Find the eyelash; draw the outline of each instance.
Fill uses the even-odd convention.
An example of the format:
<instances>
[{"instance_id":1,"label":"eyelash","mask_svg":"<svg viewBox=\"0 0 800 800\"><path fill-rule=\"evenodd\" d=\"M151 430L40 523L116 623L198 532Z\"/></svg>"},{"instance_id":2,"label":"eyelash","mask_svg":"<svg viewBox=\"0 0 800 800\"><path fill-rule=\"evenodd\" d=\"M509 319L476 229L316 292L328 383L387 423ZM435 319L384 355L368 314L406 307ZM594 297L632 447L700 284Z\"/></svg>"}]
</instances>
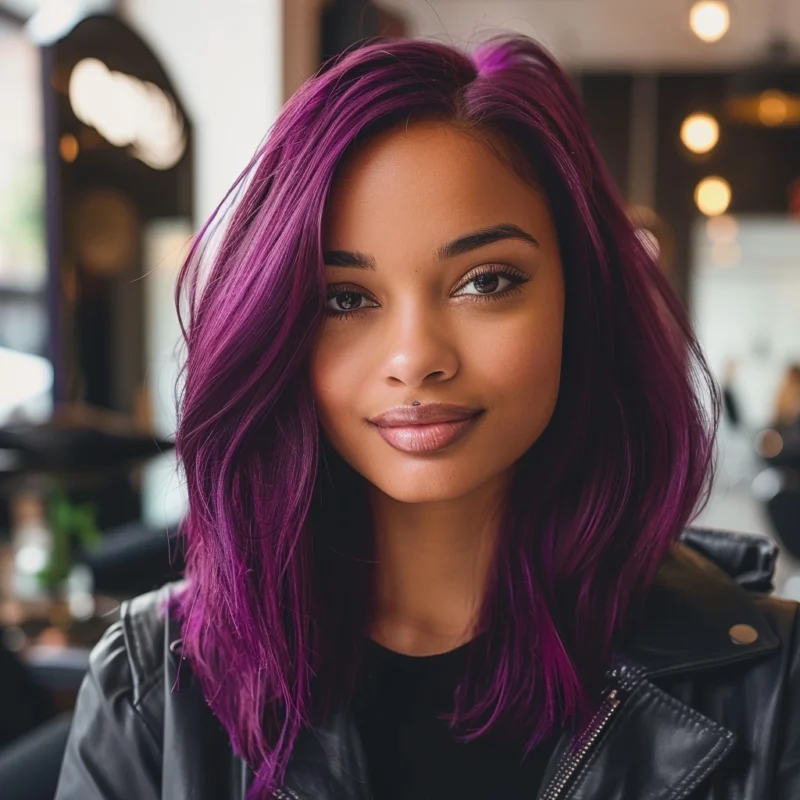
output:
<instances>
[{"instance_id":1,"label":"eyelash","mask_svg":"<svg viewBox=\"0 0 800 800\"><path fill-rule=\"evenodd\" d=\"M520 287L532 279L528 276L507 266L485 265L470 273L467 278L458 288L459 291L484 275L494 275L510 280L510 285L501 291L493 294L479 294L461 295L472 300L480 301L487 300L499 300L513 293L520 291ZM326 303L338 295L351 293L367 297L366 293L357 289L351 285L341 284L329 285ZM325 306L326 316L340 320L350 319L363 311L369 310L373 307L356 309L349 311L336 311Z\"/></svg>"}]
</instances>

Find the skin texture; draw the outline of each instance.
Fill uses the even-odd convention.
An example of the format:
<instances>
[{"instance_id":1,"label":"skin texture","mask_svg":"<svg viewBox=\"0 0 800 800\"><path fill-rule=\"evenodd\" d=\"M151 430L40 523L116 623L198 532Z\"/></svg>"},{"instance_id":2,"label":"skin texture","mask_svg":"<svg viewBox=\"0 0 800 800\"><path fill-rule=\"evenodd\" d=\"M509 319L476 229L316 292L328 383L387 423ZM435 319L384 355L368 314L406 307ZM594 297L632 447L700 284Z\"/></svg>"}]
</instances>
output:
<instances>
[{"instance_id":1,"label":"skin texture","mask_svg":"<svg viewBox=\"0 0 800 800\"><path fill-rule=\"evenodd\" d=\"M556 231L547 201L538 189L519 176L480 139L442 122L425 121L386 132L360 146L340 169L326 214L324 230L329 307L334 314L356 306L350 317L329 316L315 345L311 366L314 393L323 432L343 458L369 481L377 551L377 597L372 635L384 645L409 654L441 652L469 640L496 538L496 521L515 462L537 441L551 419L558 397L562 350L564 284ZM464 437L438 452L409 454L393 449L367 420L397 406L409 406L412 402L457 404L484 409L478 421ZM515 225L538 242L512 237L448 258L437 258L437 250L450 241L496 225ZM366 255L375 269L328 265L335 250ZM498 274L506 271L527 281L517 284ZM487 266L489 274L474 281Z\"/></svg>"}]
</instances>

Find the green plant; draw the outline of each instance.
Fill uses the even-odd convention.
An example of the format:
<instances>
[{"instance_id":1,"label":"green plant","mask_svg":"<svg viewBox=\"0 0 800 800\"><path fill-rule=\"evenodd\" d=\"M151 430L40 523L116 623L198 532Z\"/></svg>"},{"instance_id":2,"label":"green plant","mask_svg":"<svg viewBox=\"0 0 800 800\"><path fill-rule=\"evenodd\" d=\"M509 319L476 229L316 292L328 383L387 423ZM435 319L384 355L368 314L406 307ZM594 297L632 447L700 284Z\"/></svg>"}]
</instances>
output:
<instances>
[{"instance_id":1,"label":"green plant","mask_svg":"<svg viewBox=\"0 0 800 800\"><path fill-rule=\"evenodd\" d=\"M101 534L96 522L96 507L91 504L77 504L72 502L62 487L56 487L49 496L47 505L52 535L52 550L48 564L39 574L40 581L51 591L56 589L68 576L72 566L75 547L91 548L101 540Z\"/></svg>"}]
</instances>

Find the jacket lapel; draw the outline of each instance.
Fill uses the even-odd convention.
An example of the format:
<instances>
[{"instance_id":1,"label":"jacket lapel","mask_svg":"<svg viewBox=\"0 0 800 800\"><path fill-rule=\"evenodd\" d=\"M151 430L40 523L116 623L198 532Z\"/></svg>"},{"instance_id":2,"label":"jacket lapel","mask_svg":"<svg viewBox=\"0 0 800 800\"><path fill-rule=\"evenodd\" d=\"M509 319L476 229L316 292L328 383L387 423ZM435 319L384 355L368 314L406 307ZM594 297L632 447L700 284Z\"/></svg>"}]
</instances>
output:
<instances>
[{"instance_id":1,"label":"jacket lapel","mask_svg":"<svg viewBox=\"0 0 800 800\"><path fill-rule=\"evenodd\" d=\"M553 779L569 753L571 736L565 736L553 756L540 797L550 800L626 800L645 797L649 800L683 800L714 771L733 749L737 738L730 730L660 689L651 679L701 673L734 663L755 660L776 651L780 643L752 597L721 570L688 546L680 544L664 561L646 603L641 623L623 646L621 660L632 666L639 678L627 692L615 716L595 745L587 754L560 791L552 791Z\"/></svg>"},{"instance_id":2,"label":"jacket lapel","mask_svg":"<svg viewBox=\"0 0 800 800\"><path fill-rule=\"evenodd\" d=\"M621 705L619 713L596 748L576 772L564 793L557 800L629 800L634 797L652 800L683 800L723 761L735 744L735 737L730 731L668 695L647 680L642 680Z\"/></svg>"},{"instance_id":3,"label":"jacket lapel","mask_svg":"<svg viewBox=\"0 0 800 800\"><path fill-rule=\"evenodd\" d=\"M700 671L732 663L754 659L775 651L779 645L778 639L750 593L746 591L721 570L690 547L679 545L663 562L647 600L642 620L623 648L625 658L642 666L650 677ZM749 634L744 641L736 634L741 631Z\"/></svg>"}]
</instances>

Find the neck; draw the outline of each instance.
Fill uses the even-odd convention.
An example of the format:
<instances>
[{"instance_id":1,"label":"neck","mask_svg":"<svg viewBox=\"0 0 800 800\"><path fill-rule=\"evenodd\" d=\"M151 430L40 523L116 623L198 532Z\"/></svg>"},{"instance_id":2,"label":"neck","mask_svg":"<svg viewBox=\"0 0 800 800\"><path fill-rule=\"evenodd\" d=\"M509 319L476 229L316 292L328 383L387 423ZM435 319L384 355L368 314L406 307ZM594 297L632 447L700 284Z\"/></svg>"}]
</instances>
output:
<instances>
[{"instance_id":1,"label":"neck","mask_svg":"<svg viewBox=\"0 0 800 800\"><path fill-rule=\"evenodd\" d=\"M504 496L501 485L482 487L468 496L442 502L413 504L399 502L373 488L371 499L376 560L376 592L371 634L376 641L392 650L412 655L429 655L448 651L474 638L497 540L499 499Z\"/></svg>"}]
</instances>

